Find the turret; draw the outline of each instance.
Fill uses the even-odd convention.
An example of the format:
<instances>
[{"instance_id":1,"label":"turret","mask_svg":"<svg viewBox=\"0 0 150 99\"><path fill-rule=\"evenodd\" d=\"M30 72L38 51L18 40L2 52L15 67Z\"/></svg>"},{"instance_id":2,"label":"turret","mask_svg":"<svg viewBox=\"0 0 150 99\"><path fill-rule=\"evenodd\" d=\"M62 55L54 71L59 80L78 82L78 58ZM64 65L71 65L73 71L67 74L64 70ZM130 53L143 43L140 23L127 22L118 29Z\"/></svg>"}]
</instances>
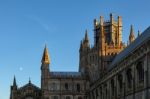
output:
<instances>
[{"instance_id":1,"label":"turret","mask_svg":"<svg viewBox=\"0 0 150 99\"><path fill-rule=\"evenodd\" d=\"M114 20L114 18L111 12L110 15L110 23L113 24Z\"/></svg>"},{"instance_id":2,"label":"turret","mask_svg":"<svg viewBox=\"0 0 150 99\"><path fill-rule=\"evenodd\" d=\"M135 39L133 26L132 24L131 26L129 38L129 43L131 44Z\"/></svg>"},{"instance_id":3,"label":"turret","mask_svg":"<svg viewBox=\"0 0 150 99\"><path fill-rule=\"evenodd\" d=\"M11 90L10 99L17 99L17 88L16 79L14 75L13 85L11 86Z\"/></svg>"},{"instance_id":4,"label":"turret","mask_svg":"<svg viewBox=\"0 0 150 99\"><path fill-rule=\"evenodd\" d=\"M98 42L98 47L99 51L98 51L101 61L99 61L100 63L99 62L100 66L99 68L100 70L100 76L104 71L105 67L104 66L104 61L103 63L105 52L105 36L104 31L105 33L103 23L101 22L100 29L100 33L99 31L100 35L99 33L100 36ZM101 21L103 20L103 19L101 16Z\"/></svg>"},{"instance_id":5,"label":"turret","mask_svg":"<svg viewBox=\"0 0 150 99\"><path fill-rule=\"evenodd\" d=\"M110 40L107 40L108 43L112 42L110 43L116 43L114 37L114 26L113 28L114 22L114 18L112 14L111 12L110 17L110 37L111 35Z\"/></svg>"},{"instance_id":6,"label":"turret","mask_svg":"<svg viewBox=\"0 0 150 99\"><path fill-rule=\"evenodd\" d=\"M98 42L98 46L102 51L103 49L103 48L105 41L104 28L104 20L103 16L100 16L100 26L98 34L99 35Z\"/></svg>"},{"instance_id":7,"label":"turret","mask_svg":"<svg viewBox=\"0 0 150 99\"><path fill-rule=\"evenodd\" d=\"M90 52L90 46L88 34L87 29L85 32L85 36L83 40L81 41L80 48L80 54L79 67L79 72L80 72L85 75L87 75L87 66L88 62L87 64L87 59L88 55L87 57L89 50Z\"/></svg>"},{"instance_id":8,"label":"turret","mask_svg":"<svg viewBox=\"0 0 150 99\"><path fill-rule=\"evenodd\" d=\"M118 26L117 37L118 41L117 39L117 43L119 46L122 42L122 17L120 16L118 16Z\"/></svg>"},{"instance_id":9,"label":"turret","mask_svg":"<svg viewBox=\"0 0 150 99\"><path fill-rule=\"evenodd\" d=\"M47 88L48 87L44 87L48 85L48 80L50 76L49 70L50 58L48 53L48 49L47 46L45 46L42 58L41 63L42 63L41 68L41 82L42 80L41 84L41 88L42 90L46 88ZM46 89L46 90L47 90L48 89Z\"/></svg>"},{"instance_id":10,"label":"turret","mask_svg":"<svg viewBox=\"0 0 150 99\"><path fill-rule=\"evenodd\" d=\"M103 16L100 16L100 25L103 26L104 20Z\"/></svg>"},{"instance_id":11,"label":"turret","mask_svg":"<svg viewBox=\"0 0 150 99\"><path fill-rule=\"evenodd\" d=\"M98 32L99 32L99 27L97 19L94 19L94 44L96 47L98 43L98 39L100 36Z\"/></svg>"},{"instance_id":12,"label":"turret","mask_svg":"<svg viewBox=\"0 0 150 99\"><path fill-rule=\"evenodd\" d=\"M93 44L97 47L100 47L102 35L100 34L104 32L103 30L104 26L104 20L103 16L100 16L100 24L98 28L94 29L95 34L94 32L95 36L94 40L95 38L95 43Z\"/></svg>"},{"instance_id":13,"label":"turret","mask_svg":"<svg viewBox=\"0 0 150 99\"><path fill-rule=\"evenodd\" d=\"M48 50L47 46L45 46L43 54L42 61L41 59L42 64L48 64L49 65L50 64L50 60L48 52Z\"/></svg>"}]
</instances>

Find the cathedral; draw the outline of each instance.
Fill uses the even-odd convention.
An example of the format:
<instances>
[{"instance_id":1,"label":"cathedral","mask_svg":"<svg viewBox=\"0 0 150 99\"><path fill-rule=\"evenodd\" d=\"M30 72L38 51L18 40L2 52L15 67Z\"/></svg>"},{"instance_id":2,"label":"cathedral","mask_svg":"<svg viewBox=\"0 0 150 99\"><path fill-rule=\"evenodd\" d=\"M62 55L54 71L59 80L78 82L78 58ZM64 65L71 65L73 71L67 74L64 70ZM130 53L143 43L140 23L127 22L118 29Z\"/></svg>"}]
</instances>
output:
<instances>
[{"instance_id":1,"label":"cathedral","mask_svg":"<svg viewBox=\"0 0 150 99\"><path fill-rule=\"evenodd\" d=\"M11 92L10 93L10 99L150 99L150 27L143 32L142 33L138 32L138 36L136 38L132 24L129 33L129 40L127 45L122 42L122 32L123 28L122 21L122 17L118 16L116 20L111 13L110 16L110 20L104 22L104 17L100 16L100 20L94 19L94 44L92 47L89 41L88 33L87 29L85 32L85 36L81 42L79 50L79 72L56 72L50 70L50 64L51 62L47 46L45 46L43 54L41 61L41 85L39 88L30 81L25 85L21 87L17 86L16 78L15 77L12 85L10 88Z\"/></svg>"}]
</instances>

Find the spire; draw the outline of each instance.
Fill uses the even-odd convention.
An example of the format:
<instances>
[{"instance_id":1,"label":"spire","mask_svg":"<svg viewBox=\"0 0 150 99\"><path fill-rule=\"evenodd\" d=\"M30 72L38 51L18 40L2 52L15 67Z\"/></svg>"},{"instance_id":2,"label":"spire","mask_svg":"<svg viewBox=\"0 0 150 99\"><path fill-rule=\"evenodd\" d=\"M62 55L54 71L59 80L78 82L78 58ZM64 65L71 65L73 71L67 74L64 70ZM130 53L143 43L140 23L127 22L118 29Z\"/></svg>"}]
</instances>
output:
<instances>
[{"instance_id":1,"label":"spire","mask_svg":"<svg viewBox=\"0 0 150 99\"><path fill-rule=\"evenodd\" d=\"M90 44L89 43L88 33L86 29L85 33L85 37L83 43L84 48L85 47L89 47Z\"/></svg>"},{"instance_id":2,"label":"spire","mask_svg":"<svg viewBox=\"0 0 150 99\"><path fill-rule=\"evenodd\" d=\"M31 80L29 76L29 84L31 84Z\"/></svg>"},{"instance_id":3,"label":"spire","mask_svg":"<svg viewBox=\"0 0 150 99\"><path fill-rule=\"evenodd\" d=\"M135 39L133 26L132 24L131 26L129 38L129 43L132 43Z\"/></svg>"},{"instance_id":4,"label":"spire","mask_svg":"<svg viewBox=\"0 0 150 99\"><path fill-rule=\"evenodd\" d=\"M50 60L48 52L48 49L46 45L45 46L42 59L41 62L46 64L50 64Z\"/></svg>"},{"instance_id":5,"label":"spire","mask_svg":"<svg viewBox=\"0 0 150 99\"><path fill-rule=\"evenodd\" d=\"M88 33L86 29L85 34L85 40L88 41L89 41L88 37Z\"/></svg>"},{"instance_id":6,"label":"spire","mask_svg":"<svg viewBox=\"0 0 150 99\"><path fill-rule=\"evenodd\" d=\"M13 86L17 86L16 81L16 79L14 75Z\"/></svg>"},{"instance_id":7,"label":"spire","mask_svg":"<svg viewBox=\"0 0 150 99\"><path fill-rule=\"evenodd\" d=\"M81 47L81 45L83 49L86 48L90 48L89 40L88 35L87 29L85 32L85 36L83 40L84 41L81 41L80 49Z\"/></svg>"}]
</instances>

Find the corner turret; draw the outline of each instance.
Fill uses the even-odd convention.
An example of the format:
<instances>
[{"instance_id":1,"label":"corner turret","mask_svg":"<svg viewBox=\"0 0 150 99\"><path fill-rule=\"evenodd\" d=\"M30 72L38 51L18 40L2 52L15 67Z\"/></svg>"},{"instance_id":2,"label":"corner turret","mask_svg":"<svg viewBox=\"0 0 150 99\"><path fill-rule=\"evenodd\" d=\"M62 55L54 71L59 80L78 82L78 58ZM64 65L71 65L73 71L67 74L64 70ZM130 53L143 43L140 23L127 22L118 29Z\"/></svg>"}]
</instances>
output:
<instances>
[{"instance_id":1,"label":"corner turret","mask_svg":"<svg viewBox=\"0 0 150 99\"><path fill-rule=\"evenodd\" d=\"M41 66L41 79L42 83L41 81L41 86L42 92L44 90L48 90L47 87L44 86L48 86L48 80L50 77L49 66L50 62L51 64L50 59L47 46L45 46L42 58L41 63L42 63ZM45 93L44 91L43 95Z\"/></svg>"}]
</instances>

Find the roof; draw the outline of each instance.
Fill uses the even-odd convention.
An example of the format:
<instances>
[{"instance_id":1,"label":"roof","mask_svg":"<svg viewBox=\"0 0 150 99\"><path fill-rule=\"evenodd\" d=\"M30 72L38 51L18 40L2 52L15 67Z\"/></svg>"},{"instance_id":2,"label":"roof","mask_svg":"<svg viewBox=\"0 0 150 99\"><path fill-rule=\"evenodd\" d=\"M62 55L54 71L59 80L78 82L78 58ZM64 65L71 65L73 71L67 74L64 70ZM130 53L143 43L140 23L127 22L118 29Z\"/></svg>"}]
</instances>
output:
<instances>
[{"instance_id":1,"label":"roof","mask_svg":"<svg viewBox=\"0 0 150 99\"><path fill-rule=\"evenodd\" d=\"M138 37L128 46L122 51L117 55L110 65L109 64L108 70L110 70L115 67L117 63L118 63L126 57L138 47L142 45L145 41L150 40L150 27L149 27Z\"/></svg>"},{"instance_id":2,"label":"roof","mask_svg":"<svg viewBox=\"0 0 150 99\"><path fill-rule=\"evenodd\" d=\"M50 72L50 76L54 78L82 78L82 74L79 72Z\"/></svg>"},{"instance_id":3,"label":"roof","mask_svg":"<svg viewBox=\"0 0 150 99\"><path fill-rule=\"evenodd\" d=\"M40 90L40 88L36 86L30 82L28 83L22 87L19 88L19 90L29 89L27 88L31 87L36 90Z\"/></svg>"}]
</instances>

